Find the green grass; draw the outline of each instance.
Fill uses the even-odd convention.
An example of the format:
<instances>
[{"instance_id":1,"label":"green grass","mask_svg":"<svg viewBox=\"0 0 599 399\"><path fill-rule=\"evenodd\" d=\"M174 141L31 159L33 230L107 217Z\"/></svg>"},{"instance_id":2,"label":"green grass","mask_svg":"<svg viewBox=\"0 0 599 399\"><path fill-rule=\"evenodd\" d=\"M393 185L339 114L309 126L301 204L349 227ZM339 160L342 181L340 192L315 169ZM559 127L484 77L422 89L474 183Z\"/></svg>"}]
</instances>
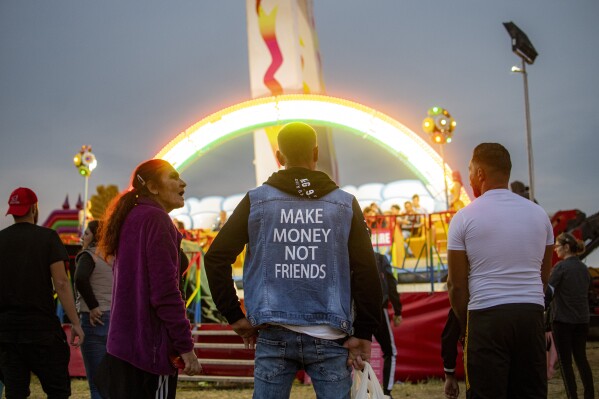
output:
<instances>
[{"instance_id":1,"label":"green grass","mask_svg":"<svg viewBox=\"0 0 599 399\"><path fill-rule=\"evenodd\" d=\"M252 385L221 384L205 383L179 382L177 392L177 398L182 399L200 398L205 399L246 399L252 397ZM400 398L421 399L444 399L443 388L443 381L438 379L431 379L414 383L396 384L392 392L394 399ZM593 372L596 392L599 388L599 341L589 341L587 345L587 353ZM567 399L559 370L553 379L549 381L548 398L555 399ZM72 398L79 399L90 399L87 380L75 377L72 381ZM291 393L291 399L314 399L315 395L311 386L295 383ZM45 396L37 379L33 377L31 385L31 398L44 398ZM463 380L460 384L460 398L465 398L465 388ZM582 384L578 381L579 396L582 396Z\"/></svg>"}]
</instances>

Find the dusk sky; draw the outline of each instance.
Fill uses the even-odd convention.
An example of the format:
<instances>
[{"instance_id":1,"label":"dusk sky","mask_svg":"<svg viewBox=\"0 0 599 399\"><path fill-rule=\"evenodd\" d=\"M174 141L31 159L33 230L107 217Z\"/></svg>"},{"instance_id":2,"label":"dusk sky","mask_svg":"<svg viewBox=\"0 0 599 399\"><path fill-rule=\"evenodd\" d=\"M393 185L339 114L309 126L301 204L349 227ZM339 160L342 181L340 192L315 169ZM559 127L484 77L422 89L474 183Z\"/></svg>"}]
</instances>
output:
<instances>
[{"instance_id":1,"label":"dusk sky","mask_svg":"<svg viewBox=\"0 0 599 399\"><path fill-rule=\"evenodd\" d=\"M52 209L60 208L67 193L73 206L85 186L71 159L83 144L91 145L99 165L90 178L90 194L98 184L115 184L123 190L135 165L152 157L180 132L207 115L250 98L245 2L240 0L214 1L77 1L73 0L33 1L7 0L0 2L0 195L4 205L15 186L28 186L39 195L42 223ZM509 72L521 60L511 52L510 39L502 23L512 20L526 33L540 55L528 70L537 201L551 214L559 209L579 209L589 215L599 212L599 183L597 162L599 153L599 4L596 0L560 1L556 0L452 1L366 1L314 0L315 16L326 87L328 95L346 98L384 112L428 140L420 128L428 108L437 105L447 108L458 122L453 142L445 147L446 161L467 180L467 166L473 148L480 142L502 142L512 154L512 179L528 183L523 83L521 75ZM205 156L182 174L189 184L186 196L229 195L244 192L255 186L250 135L228 142ZM335 131L341 185L375 182L387 183L403 177L402 164L379 147L347 133ZM1 228L13 223L11 217L2 217Z\"/></svg>"}]
</instances>

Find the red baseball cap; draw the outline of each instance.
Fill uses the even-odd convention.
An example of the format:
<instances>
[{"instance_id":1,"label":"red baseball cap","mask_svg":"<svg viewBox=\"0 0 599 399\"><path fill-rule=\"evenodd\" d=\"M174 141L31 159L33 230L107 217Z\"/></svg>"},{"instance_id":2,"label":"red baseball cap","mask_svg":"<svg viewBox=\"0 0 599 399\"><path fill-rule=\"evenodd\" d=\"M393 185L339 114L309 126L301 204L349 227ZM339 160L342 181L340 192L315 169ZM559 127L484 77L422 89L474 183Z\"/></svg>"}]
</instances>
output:
<instances>
[{"instance_id":1,"label":"red baseball cap","mask_svg":"<svg viewBox=\"0 0 599 399\"><path fill-rule=\"evenodd\" d=\"M32 205L37 203L38 201L36 194L29 188L19 187L12 192L10 196L8 201L9 207L6 213L6 216L10 214L18 217L23 216L27 213Z\"/></svg>"}]
</instances>

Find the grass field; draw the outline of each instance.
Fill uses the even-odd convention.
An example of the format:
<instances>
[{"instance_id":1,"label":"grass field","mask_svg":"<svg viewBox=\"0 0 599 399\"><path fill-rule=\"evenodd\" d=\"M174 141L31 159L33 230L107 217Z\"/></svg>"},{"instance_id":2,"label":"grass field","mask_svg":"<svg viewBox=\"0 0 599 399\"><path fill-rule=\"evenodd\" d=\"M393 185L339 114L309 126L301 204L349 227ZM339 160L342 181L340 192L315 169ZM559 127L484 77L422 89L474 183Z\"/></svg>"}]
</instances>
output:
<instances>
[{"instance_id":1,"label":"grass field","mask_svg":"<svg viewBox=\"0 0 599 399\"><path fill-rule=\"evenodd\" d=\"M244 399L252 397L252 385L230 385L203 383L179 382L177 393L177 398L188 399L194 398L211 399ZM436 379L410 383L396 384L392 392L394 399L400 398L421 399L444 399L443 390L443 381ZM587 353L593 372L595 384L595 391L599 390L599 341L588 341L587 346ZM559 370L553 379L549 381L548 393L548 399L567 399ZM72 379L72 398L79 399L90 398L86 379ZM315 397L312 387L296 383L292 390L291 399L311 399ZM44 398L45 396L38 381L34 378L31 385L31 398ZM461 398L465 398L465 387L462 381L460 384ZM578 381L579 396L582 396L582 384Z\"/></svg>"}]
</instances>

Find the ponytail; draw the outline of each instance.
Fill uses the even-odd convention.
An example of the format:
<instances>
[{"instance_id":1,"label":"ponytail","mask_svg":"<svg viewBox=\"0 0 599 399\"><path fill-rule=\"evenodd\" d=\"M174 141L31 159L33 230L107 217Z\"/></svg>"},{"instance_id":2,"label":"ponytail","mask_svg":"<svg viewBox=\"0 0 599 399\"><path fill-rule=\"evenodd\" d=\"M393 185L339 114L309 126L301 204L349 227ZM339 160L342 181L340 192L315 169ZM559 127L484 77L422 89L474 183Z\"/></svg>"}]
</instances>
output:
<instances>
[{"instance_id":1,"label":"ponytail","mask_svg":"<svg viewBox=\"0 0 599 399\"><path fill-rule=\"evenodd\" d=\"M98 250L102 257L114 256L117 249L122 225L127 216L137 203L137 197L136 190L131 190L114 199L111 203L107 211L106 222L100 225L100 240L98 244Z\"/></svg>"}]
</instances>

